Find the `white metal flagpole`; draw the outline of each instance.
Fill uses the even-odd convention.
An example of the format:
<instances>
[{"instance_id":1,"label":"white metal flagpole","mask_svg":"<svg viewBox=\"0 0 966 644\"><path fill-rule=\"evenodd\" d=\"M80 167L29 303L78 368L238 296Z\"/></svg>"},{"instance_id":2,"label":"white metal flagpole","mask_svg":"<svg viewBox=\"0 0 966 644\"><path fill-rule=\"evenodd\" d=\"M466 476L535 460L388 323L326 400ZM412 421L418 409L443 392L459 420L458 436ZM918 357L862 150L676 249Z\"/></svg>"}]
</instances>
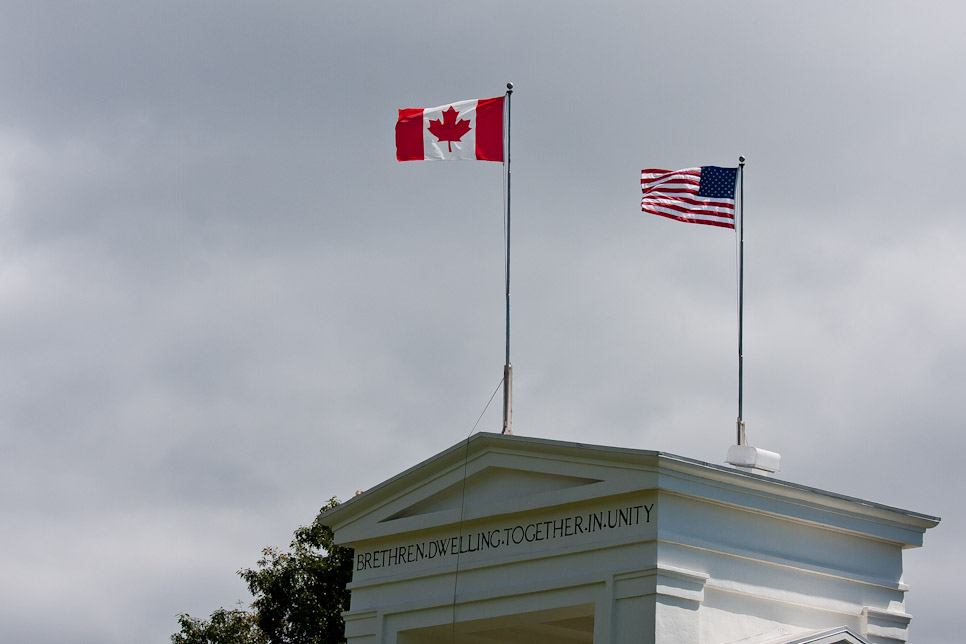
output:
<instances>
[{"instance_id":1,"label":"white metal flagpole","mask_svg":"<svg viewBox=\"0 0 966 644\"><path fill-rule=\"evenodd\" d=\"M750 446L748 442L743 417L743 277L744 259L743 255L744 235L744 218L743 177L745 157L739 155L738 182L738 214L737 229L739 248L738 289L738 409L737 424L737 443L728 450L726 462L740 469L762 475L768 475L780 470L780 453Z\"/></svg>"},{"instance_id":2,"label":"white metal flagpole","mask_svg":"<svg viewBox=\"0 0 966 644\"><path fill-rule=\"evenodd\" d=\"M742 407L743 403L743 262L743 172L745 161L745 156L739 156L739 217L738 221L739 231L739 278L738 301L739 310L738 319L738 404L737 427L737 446L745 445L746 441Z\"/></svg>"},{"instance_id":3,"label":"white metal flagpole","mask_svg":"<svg viewBox=\"0 0 966 644\"><path fill-rule=\"evenodd\" d=\"M503 426L502 433L512 435L512 368L510 360L510 224L510 197L511 193L510 152L510 105L513 88L512 82L508 82L506 96L506 156L505 161L507 193L506 198L506 255L505 259L506 313L506 334L504 380L503 413Z\"/></svg>"}]
</instances>

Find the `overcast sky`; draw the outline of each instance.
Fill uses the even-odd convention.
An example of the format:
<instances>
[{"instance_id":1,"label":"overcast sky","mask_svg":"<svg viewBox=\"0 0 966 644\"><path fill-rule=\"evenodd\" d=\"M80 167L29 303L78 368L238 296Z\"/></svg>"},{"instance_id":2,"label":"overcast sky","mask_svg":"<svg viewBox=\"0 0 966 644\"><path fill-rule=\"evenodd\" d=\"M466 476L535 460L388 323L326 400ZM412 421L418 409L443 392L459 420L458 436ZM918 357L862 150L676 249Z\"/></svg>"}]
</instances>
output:
<instances>
[{"instance_id":1,"label":"overcast sky","mask_svg":"<svg viewBox=\"0 0 966 644\"><path fill-rule=\"evenodd\" d=\"M503 166L496 163L397 163L392 133L398 109L501 95L512 80L512 349L516 434L655 450L721 464L734 438L737 381L736 238L730 230L686 224L640 213L640 169L732 165L745 154L745 415L750 443L782 453L780 478L944 518L905 559L912 642L961 643L966 431L966 219L958 191L966 174L965 10L961 3L590 2L61 2L0 0L0 642L166 643L180 611L200 616L250 598L235 571L255 564L264 545L287 546L297 525L310 523L325 499L368 488L466 438L502 377L504 338ZM500 431L499 394L476 430Z\"/></svg>"}]
</instances>

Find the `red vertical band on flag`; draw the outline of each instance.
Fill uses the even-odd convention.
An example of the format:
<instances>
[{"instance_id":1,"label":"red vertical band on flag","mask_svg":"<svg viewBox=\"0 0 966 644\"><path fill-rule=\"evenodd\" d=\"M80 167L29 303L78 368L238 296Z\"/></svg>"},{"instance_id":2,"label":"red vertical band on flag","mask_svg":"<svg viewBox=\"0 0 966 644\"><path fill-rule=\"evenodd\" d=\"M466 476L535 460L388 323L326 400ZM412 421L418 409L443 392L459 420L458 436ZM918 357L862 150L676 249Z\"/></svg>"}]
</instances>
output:
<instances>
[{"instance_id":1,"label":"red vertical band on flag","mask_svg":"<svg viewBox=\"0 0 966 644\"><path fill-rule=\"evenodd\" d=\"M423 109L406 108L408 109L400 109L395 131L398 161L424 160L423 127Z\"/></svg>"},{"instance_id":2,"label":"red vertical band on flag","mask_svg":"<svg viewBox=\"0 0 966 644\"><path fill-rule=\"evenodd\" d=\"M479 99L476 114L476 156L478 160L496 161L500 162L504 161L503 136L504 110L504 96L494 98Z\"/></svg>"}]
</instances>

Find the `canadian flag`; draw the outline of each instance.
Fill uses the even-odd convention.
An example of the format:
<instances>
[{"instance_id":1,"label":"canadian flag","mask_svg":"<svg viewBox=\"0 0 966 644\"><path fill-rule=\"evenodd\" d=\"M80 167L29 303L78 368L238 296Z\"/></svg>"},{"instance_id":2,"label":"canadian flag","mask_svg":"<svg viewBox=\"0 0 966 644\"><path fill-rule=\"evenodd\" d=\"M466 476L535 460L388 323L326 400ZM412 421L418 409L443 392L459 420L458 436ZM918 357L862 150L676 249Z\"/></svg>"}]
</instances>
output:
<instances>
[{"instance_id":1,"label":"canadian flag","mask_svg":"<svg viewBox=\"0 0 966 644\"><path fill-rule=\"evenodd\" d=\"M504 96L495 98L468 100L432 108L400 109L395 132L398 161L427 160L481 160L502 162L504 158L503 144Z\"/></svg>"}]
</instances>

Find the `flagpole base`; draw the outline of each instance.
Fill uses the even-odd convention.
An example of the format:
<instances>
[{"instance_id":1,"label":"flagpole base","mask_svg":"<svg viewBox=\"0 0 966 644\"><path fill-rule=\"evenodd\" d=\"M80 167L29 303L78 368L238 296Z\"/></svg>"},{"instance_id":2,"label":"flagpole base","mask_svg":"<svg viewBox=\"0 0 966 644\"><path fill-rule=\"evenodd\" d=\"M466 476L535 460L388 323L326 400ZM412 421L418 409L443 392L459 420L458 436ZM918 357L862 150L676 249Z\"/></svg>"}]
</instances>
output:
<instances>
[{"instance_id":1,"label":"flagpole base","mask_svg":"<svg viewBox=\"0 0 966 644\"><path fill-rule=\"evenodd\" d=\"M503 421L503 428L501 433L507 435L513 435L512 426L512 365L506 364L504 370L504 398Z\"/></svg>"}]
</instances>

